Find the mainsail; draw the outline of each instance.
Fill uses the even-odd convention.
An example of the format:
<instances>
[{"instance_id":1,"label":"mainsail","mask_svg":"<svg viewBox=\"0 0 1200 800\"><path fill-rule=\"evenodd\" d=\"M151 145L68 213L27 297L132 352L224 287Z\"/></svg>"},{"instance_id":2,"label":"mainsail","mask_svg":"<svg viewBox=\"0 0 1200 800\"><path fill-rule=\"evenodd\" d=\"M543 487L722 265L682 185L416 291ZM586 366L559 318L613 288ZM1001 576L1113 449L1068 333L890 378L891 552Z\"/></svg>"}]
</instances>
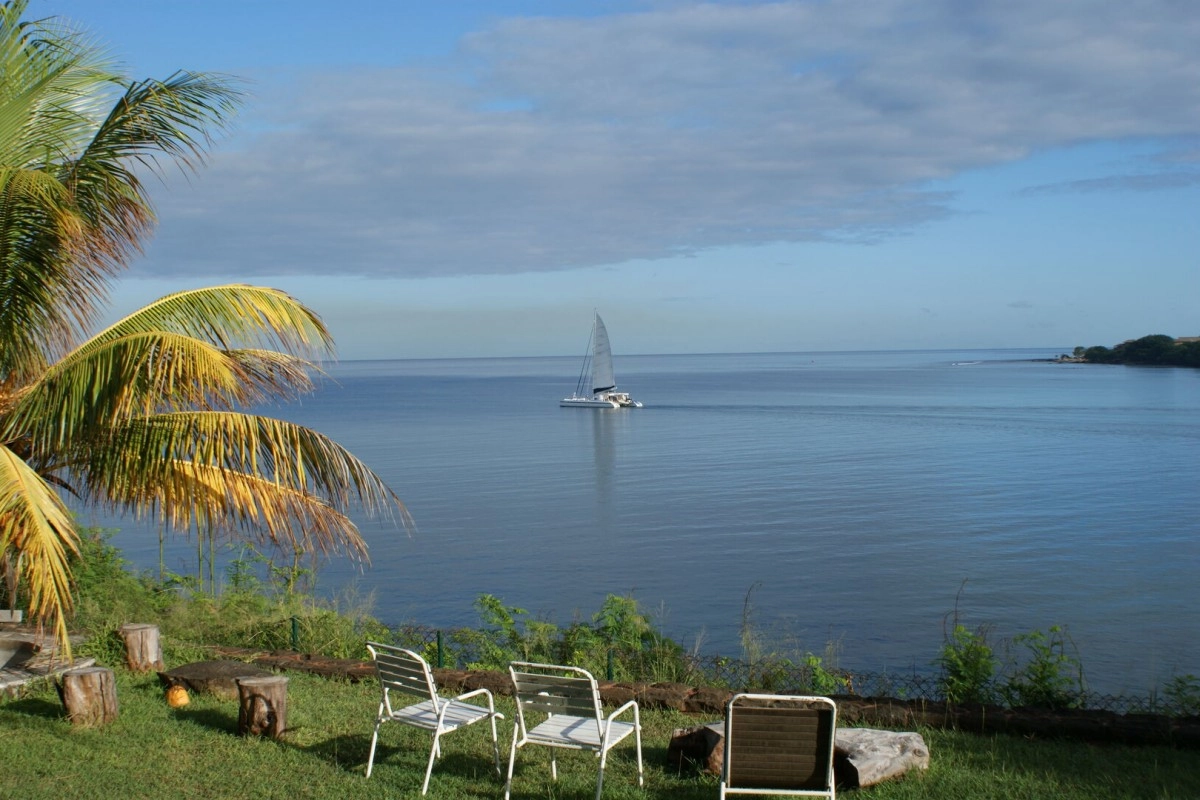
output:
<instances>
[{"instance_id":1,"label":"mainsail","mask_svg":"<svg viewBox=\"0 0 1200 800\"><path fill-rule=\"evenodd\" d=\"M600 317L596 313L593 346L592 369L592 391L594 395L614 389L615 383L610 342L605 325Z\"/></svg>"}]
</instances>

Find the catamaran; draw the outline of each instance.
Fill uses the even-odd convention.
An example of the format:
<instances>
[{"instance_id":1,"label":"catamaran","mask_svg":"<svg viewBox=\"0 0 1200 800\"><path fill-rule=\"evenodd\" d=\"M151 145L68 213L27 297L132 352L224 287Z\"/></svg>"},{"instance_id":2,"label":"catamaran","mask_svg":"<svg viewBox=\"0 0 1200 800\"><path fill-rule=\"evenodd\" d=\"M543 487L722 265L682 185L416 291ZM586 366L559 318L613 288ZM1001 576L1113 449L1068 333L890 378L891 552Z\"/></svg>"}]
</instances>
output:
<instances>
[{"instance_id":1,"label":"catamaran","mask_svg":"<svg viewBox=\"0 0 1200 800\"><path fill-rule=\"evenodd\" d=\"M560 407L601 408L642 408L642 403L634 400L625 392L617 391L613 370L611 348L605 324L596 313L590 339L575 392L560 401ZM590 395L586 392L590 384Z\"/></svg>"}]
</instances>

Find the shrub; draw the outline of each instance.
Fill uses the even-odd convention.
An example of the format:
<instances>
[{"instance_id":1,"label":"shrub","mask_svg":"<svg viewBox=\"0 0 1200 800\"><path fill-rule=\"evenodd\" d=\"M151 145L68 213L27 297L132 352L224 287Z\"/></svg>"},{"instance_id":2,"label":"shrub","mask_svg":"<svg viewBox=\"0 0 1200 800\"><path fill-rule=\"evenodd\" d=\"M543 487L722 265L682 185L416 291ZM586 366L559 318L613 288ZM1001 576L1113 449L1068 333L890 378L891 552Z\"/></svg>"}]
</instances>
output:
<instances>
[{"instance_id":1,"label":"shrub","mask_svg":"<svg viewBox=\"0 0 1200 800\"><path fill-rule=\"evenodd\" d=\"M1082 667L1076 654L1067 652L1069 647L1075 649L1064 628L1052 625L1046 633L1039 630L1013 637L1012 645L1025 648L1027 659L1024 664L1018 665L1002 686L1002 691L1009 706L1033 706L1053 709L1080 708L1085 690Z\"/></svg>"},{"instance_id":2,"label":"shrub","mask_svg":"<svg viewBox=\"0 0 1200 800\"><path fill-rule=\"evenodd\" d=\"M946 636L939 657L935 663L940 669L940 688L947 702L954 703L989 703L995 701L994 678L999 663L987 641L987 627L981 627L973 631L958 622Z\"/></svg>"},{"instance_id":3,"label":"shrub","mask_svg":"<svg viewBox=\"0 0 1200 800\"><path fill-rule=\"evenodd\" d=\"M1164 689L1164 693L1173 713L1180 716L1193 716L1200 715L1200 678L1192 674L1173 676Z\"/></svg>"}]
</instances>

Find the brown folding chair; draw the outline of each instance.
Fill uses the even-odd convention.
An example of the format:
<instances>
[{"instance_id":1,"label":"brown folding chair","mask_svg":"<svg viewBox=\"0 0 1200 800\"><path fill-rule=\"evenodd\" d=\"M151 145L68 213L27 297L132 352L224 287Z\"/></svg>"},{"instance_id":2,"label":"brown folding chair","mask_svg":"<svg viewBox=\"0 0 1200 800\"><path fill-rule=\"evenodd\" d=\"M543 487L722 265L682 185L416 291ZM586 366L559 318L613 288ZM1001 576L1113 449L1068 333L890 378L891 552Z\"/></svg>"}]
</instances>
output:
<instances>
[{"instance_id":1,"label":"brown folding chair","mask_svg":"<svg viewBox=\"0 0 1200 800\"><path fill-rule=\"evenodd\" d=\"M720 797L725 798L727 794L787 795L835 798L833 763L836 705L826 697L744 694L734 695L727 706L725 722L724 760L720 785Z\"/></svg>"}]
</instances>

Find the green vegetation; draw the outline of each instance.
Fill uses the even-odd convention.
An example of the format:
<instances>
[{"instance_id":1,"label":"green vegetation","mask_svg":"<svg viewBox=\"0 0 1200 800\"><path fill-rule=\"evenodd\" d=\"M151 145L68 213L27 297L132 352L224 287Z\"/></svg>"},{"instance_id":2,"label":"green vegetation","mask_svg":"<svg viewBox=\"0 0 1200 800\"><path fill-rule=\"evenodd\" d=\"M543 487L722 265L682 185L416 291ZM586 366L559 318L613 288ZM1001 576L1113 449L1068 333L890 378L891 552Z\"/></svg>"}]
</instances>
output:
<instances>
[{"instance_id":1,"label":"green vegetation","mask_svg":"<svg viewBox=\"0 0 1200 800\"><path fill-rule=\"evenodd\" d=\"M302 550L365 552L365 545L346 511L352 505L405 516L397 497L370 469L325 436L290 423L237 410L293 398L312 390L316 360L333 356L332 338L316 314L282 291L237 284L172 293L95 334L111 281L142 250L156 223L142 175L175 167L188 171L202 162L212 135L227 125L241 98L235 84L220 76L180 71L165 80L128 80L91 38L55 20L25 20L29 0L0 3L0 387L0 559L11 596L22 581L30 616L50 626L68 652L67 619L72 604L71 567L78 544L62 490L89 504L155 517L174 531L195 531L198 541L238 540Z\"/></svg>"},{"instance_id":2,"label":"green vegetation","mask_svg":"<svg viewBox=\"0 0 1200 800\"><path fill-rule=\"evenodd\" d=\"M1013 636L1012 647L1025 649L1026 657L1003 684L1002 692L1009 706L1030 706L1053 709L1076 708L1081 706L1085 689L1082 667L1068 635L1060 626L1051 626L1047 632L1035 631Z\"/></svg>"},{"instance_id":3,"label":"green vegetation","mask_svg":"<svg viewBox=\"0 0 1200 800\"><path fill-rule=\"evenodd\" d=\"M948 617L948 629L944 635L944 643L935 664L939 669L941 695L950 703L989 704L1002 703L1010 707L1029 706L1052 709L1080 708L1084 705L1086 690L1082 666L1069 635L1062 626L1052 626L1045 632L1038 630L1016 635L1006 644L1007 658L1003 665L988 640L989 627L984 624L973 630L962 624L958 608L966 585L964 580L955 603L955 609Z\"/></svg>"},{"instance_id":4,"label":"green vegetation","mask_svg":"<svg viewBox=\"0 0 1200 800\"><path fill-rule=\"evenodd\" d=\"M1200 341L1190 341L1178 342L1173 337L1159 334L1146 336L1141 338L1120 343L1112 348L1097 346L1075 349L1075 355L1083 358L1090 363L1200 367Z\"/></svg>"},{"instance_id":5,"label":"green vegetation","mask_svg":"<svg viewBox=\"0 0 1200 800\"><path fill-rule=\"evenodd\" d=\"M996 701L994 680L999 663L987 641L987 629L982 627L974 631L959 623L955 623L952 629L946 636L937 664L941 672L941 687L946 700L953 703L989 704Z\"/></svg>"}]
</instances>

